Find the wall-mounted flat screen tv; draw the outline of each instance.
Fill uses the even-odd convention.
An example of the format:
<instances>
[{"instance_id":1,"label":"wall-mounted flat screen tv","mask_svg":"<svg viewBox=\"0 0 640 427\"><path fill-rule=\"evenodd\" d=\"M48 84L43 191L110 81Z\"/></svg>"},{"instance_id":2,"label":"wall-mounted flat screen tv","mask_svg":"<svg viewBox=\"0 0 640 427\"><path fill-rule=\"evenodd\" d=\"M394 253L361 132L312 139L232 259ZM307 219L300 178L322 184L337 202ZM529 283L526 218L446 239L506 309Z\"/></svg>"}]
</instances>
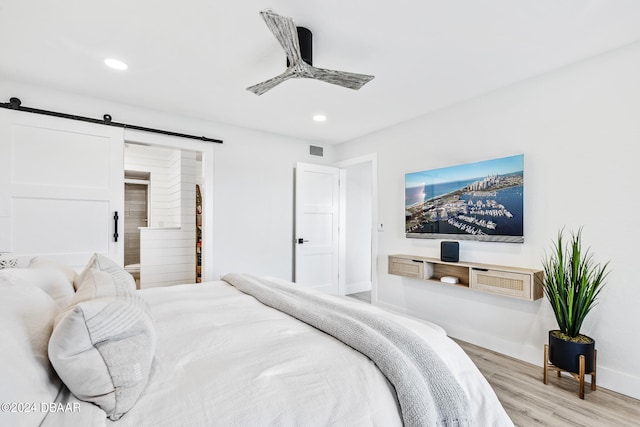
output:
<instances>
[{"instance_id":1,"label":"wall-mounted flat screen tv","mask_svg":"<svg viewBox=\"0 0 640 427\"><path fill-rule=\"evenodd\" d=\"M524 155L516 155L508 157L405 174L405 201L406 237L441 239L489 241L524 243L523 223Z\"/></svg>"}]
</instances>

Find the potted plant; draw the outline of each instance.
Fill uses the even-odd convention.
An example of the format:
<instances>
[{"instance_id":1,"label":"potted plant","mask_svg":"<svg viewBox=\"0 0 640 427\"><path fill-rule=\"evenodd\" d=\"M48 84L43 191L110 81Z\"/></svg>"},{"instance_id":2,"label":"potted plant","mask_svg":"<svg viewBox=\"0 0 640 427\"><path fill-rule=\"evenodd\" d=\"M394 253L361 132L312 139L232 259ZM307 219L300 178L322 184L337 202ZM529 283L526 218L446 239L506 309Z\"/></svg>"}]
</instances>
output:
<instances>
[{"instance_id":1,"label":"potted plant","mask_svg":"<svg viewBox=\"0 0 640 427\"><path fill-rule=\"evenodd\" d=\"M543 260L545 276L543 286L544 292L552 307L560 330L549 330L549 361L557 367L569 372L578 373L579 369L579 355L585 355L585 372L589 373L594 370L595 342L592 338L580 333L581 327L586 316L593 307L608 275L607 269L609 262L601 264L594 261L589 249L582 249L582 227L576 232L571 232L568 244L565 247L564 229L560 230L556 241L553 246L553 252Z\"/></svg>"}]
</instances>

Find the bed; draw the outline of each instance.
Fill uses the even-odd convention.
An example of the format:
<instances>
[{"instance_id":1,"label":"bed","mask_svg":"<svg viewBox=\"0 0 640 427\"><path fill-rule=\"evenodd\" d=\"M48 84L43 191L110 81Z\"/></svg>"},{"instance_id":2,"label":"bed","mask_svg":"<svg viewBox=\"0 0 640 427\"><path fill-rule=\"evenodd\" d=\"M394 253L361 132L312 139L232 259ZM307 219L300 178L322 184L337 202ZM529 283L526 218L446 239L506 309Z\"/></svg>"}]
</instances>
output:
<instances>
[{"instance_id":1,"label":"bed","mask_svg":"<svg viewBox=\"0 0 640 427\"><path fill-rule=\"evenodd\" d=\"M458 345L438 325L397 315L353 299L308 291L283 280L239 274L226 275L223 280L135 291L130 275L106 258L95 255L80 275L63 266L35 259L28 268L0 270L0 337L2 345L0 372L0 425L25 426L365 426L438 425L509 426L513 425L487 381Z\"/></svg>"}]
</instances>

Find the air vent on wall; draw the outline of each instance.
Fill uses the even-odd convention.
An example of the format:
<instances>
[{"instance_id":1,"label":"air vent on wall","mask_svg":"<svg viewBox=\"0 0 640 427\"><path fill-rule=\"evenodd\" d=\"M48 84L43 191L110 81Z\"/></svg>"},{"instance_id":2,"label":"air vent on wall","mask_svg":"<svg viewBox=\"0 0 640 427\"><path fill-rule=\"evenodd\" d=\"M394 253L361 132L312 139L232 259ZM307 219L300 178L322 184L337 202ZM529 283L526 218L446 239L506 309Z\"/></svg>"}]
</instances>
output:
<instances>
[{"instance_id":1,"label":"air vent on wall","mask_svg":"<svg viewBox=\"0 0 640 427\"><path fill-rule=\"evenodd\" d=\"M318 156L323 157L323 147L310 145L310 155Z\"/></svg>"}]
</instances>

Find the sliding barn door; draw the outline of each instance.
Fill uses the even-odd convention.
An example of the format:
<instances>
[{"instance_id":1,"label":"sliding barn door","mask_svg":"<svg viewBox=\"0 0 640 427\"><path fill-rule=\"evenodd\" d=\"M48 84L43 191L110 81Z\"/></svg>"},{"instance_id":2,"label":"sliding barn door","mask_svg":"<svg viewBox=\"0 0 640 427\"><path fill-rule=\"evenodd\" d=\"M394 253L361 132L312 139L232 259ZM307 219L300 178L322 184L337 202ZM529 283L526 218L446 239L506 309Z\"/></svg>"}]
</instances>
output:
<instances>
[{"instance_id":1,"label":"sliding barn door","mask_svg":"<svg viewBox=\"0 0 640 427\"><path fill-rule=\"evenodd\" d=\"M41 255L78 268L83 267L93 252L105 254L122 265L124 232L123 223L124 212L123 131L118 128L16 111L0 110L0 252L11 252L25 260L29 257ZM114 220L117 211L119 219ZM117 228L118 238L114 237Z\"/></svg>"}]
</instances>

